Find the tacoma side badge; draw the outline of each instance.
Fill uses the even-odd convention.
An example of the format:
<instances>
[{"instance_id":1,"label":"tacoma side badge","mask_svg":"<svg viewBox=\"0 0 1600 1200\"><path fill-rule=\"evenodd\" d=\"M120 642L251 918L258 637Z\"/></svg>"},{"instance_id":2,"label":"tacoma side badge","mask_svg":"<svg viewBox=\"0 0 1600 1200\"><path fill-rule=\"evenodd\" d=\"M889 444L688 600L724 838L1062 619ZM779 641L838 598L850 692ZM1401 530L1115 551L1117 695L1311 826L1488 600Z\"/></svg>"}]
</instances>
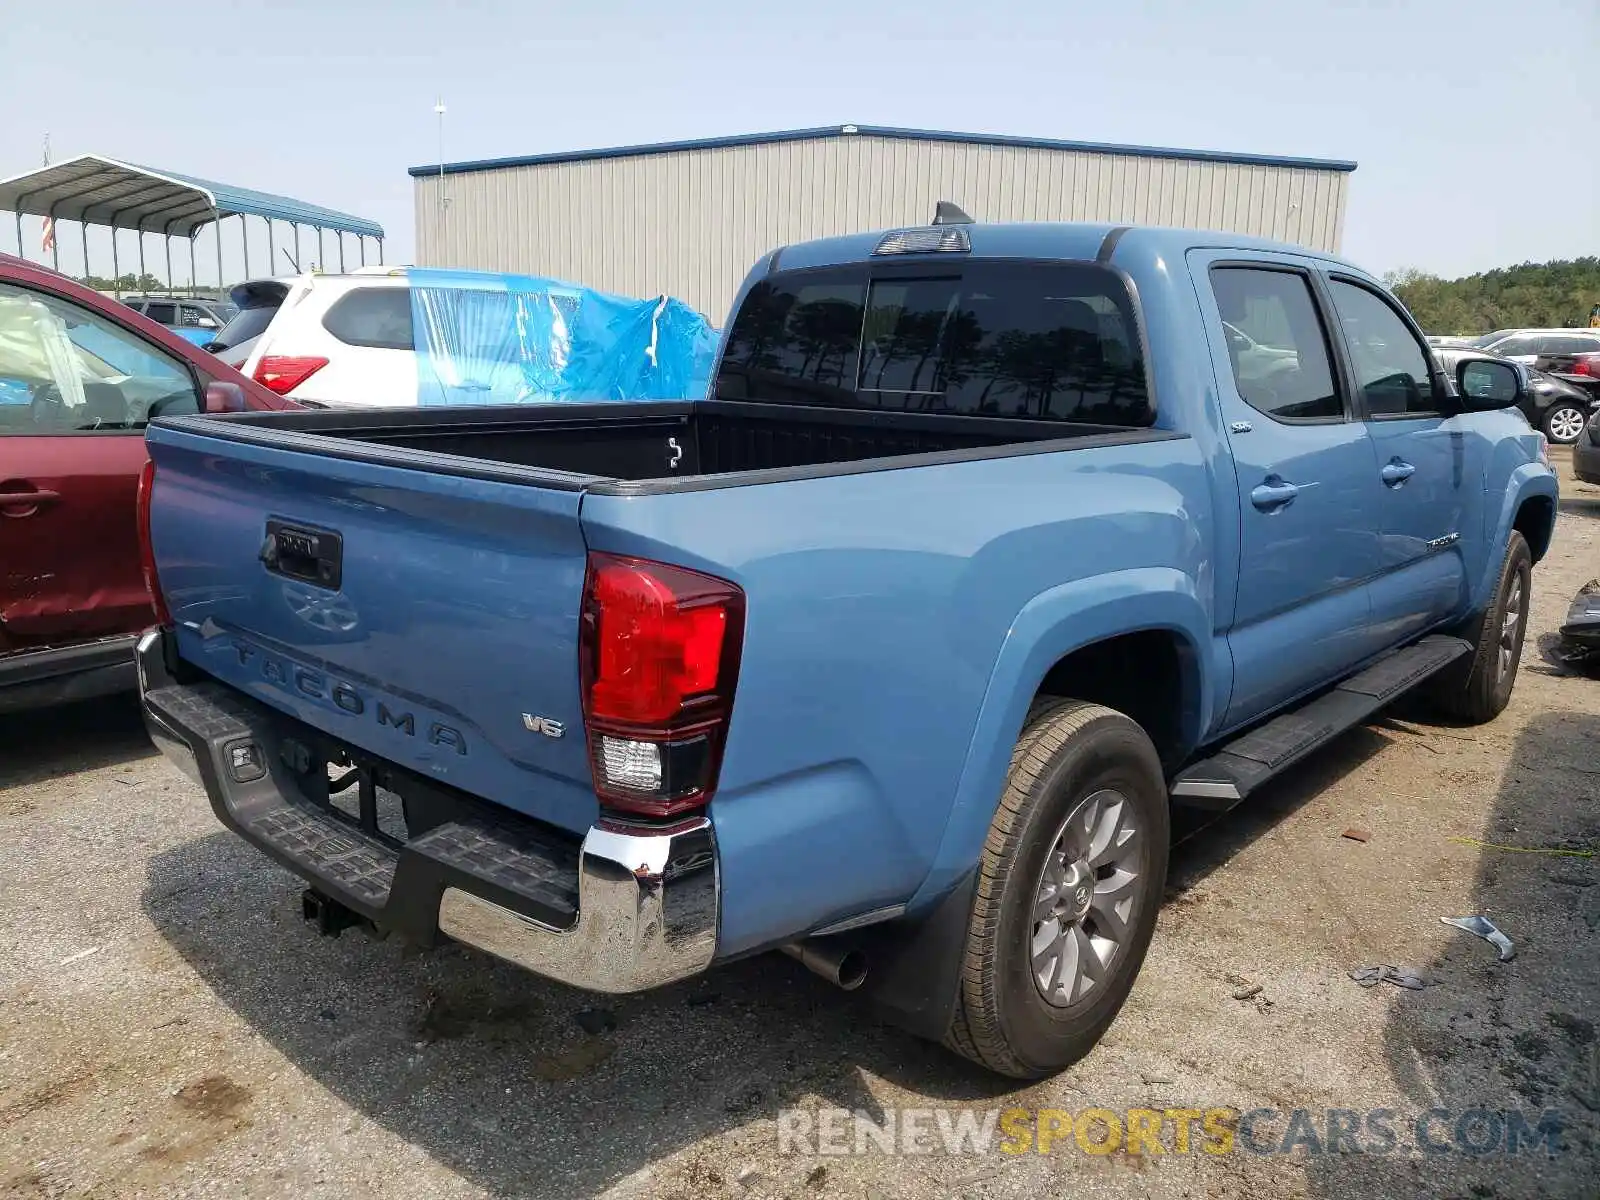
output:
<instances>
[{"instance_id":1,"label":"tacoma side badge","mask_svg":"<svg viewBox=\"0 0 1600 1200\"><path fill-rule=\"evenodd\" d=\"M522 721L528 732L541 733L550 738L561 738L564 734L565 728L563 723L552 719L527 713L522 713Z\"/></svg>"}]
</instances>

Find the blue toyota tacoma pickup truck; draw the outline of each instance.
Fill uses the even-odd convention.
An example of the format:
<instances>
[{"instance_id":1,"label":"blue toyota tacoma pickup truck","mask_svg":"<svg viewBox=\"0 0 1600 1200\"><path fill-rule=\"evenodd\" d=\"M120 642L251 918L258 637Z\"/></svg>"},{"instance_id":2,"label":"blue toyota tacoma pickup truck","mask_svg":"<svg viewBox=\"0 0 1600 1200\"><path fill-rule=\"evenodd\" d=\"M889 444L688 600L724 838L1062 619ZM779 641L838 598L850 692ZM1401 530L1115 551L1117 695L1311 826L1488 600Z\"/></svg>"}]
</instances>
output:
<instances>
[{"instance_id":1,"label":"blue toyota tacoma pickup truck","mask_svg":"<svg viewBox=\"0 0 1600 1200\"><path fill-rule=\"evenodd\" d=\"M996 1071L1026 1077L1057 1071L1092 1046L1125 1000L1150 941L1167 868L1171 805L1226 806L1415 685L1458 721L1490 721L1509 701L1527 620L1531 567L1550 545L1558 492L1541 440L1516 410L1518 379L1510 365L1466 358L1445 378L1408 313L1370 276L1343 261L1243 236L1133 227L952 223L789 245L756 264L734 305L708 399L668 404L288 412L171 418L151 425L145 563L163 621L140 645L143 702L151 735L206 791L220 821L306 881L305 913L328 932L354 923L423 943L454 938L581 989L622 993L674 982L740 956L781 947L844 986L862 984L895 1019Z\"/></svg>"}]
</instances>

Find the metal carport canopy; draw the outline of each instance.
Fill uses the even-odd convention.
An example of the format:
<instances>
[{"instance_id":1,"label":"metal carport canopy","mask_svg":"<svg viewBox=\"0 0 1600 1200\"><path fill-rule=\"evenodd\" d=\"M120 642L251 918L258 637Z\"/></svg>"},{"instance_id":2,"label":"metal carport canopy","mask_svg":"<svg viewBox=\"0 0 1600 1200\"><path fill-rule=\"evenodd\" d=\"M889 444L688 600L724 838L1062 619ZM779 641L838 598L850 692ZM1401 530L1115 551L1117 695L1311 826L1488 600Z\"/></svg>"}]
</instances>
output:
<instances>
[{"instance_id":1,"label":"metal carport canopy","mask_svg":"<svg viewBox=\"0 0 1600 1200\"><path fill-rule=\"evenodd\" d=\"M81 155L0 181L0 209L16 213L175 236L192 236L200 227L230 216L253 216L382 239L385 231L377 222L298 200L90 154Z\"/></svg>"}]
</instances>

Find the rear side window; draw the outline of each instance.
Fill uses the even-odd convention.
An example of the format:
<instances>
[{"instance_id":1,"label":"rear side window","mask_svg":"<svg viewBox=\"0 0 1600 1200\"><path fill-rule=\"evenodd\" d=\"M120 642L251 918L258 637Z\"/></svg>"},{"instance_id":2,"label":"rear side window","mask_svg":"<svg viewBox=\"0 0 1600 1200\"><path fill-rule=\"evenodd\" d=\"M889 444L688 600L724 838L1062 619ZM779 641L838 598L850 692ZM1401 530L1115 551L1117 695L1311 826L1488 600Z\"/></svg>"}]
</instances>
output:
<instances>
[{"instance_id":1,"label":"rear side window","mask_svg":"<svg viewBox=\"0 0 1600 1200\"><path fill-rule=\"evenodd\" d=\"M414 350L412 313L410 289L403 287L356 288L337 300L323 317L324 328L340 341L353 346L406 350Z\"/></svg>"},{"instance_id":2,"label":"rear side window","mask_svg":"<svg viewBox=\"0 0 1600 1200\"><path fill-rule=\"evenodd\" d=\"M1222 320L1232 374L1239 398L1256 410L1279 421L1339 420L1345 416L1345 406L1334 385L1327 337L1311 295L1309 281L1300 272L1236 267L1217 267L1211 271L1212 286Z\"/></svg>"},{"instance_id":3,"label":"rear side window","mask_svg":"<svg viewBox=\"0 0 1600 1200\"><path fill-rule=\"evenodd\" d=\"M1542 338L1539 353L1550 355L1589 353L1600 351L1600 338L1592 338L1581 335L1564 335Z\"/></svg>"},{"instance_id":4,"label":"rear side window","mask_svg":"<svg viewBox=\"0 0 1600 1200\"><path fill-rule=\"evenodd\" d=\"M733 321L714 393L723 399L1142 426L1154 419L1131 300L1118 275L1084 264L1041 264L976 260L955 269L931 267L925 275L897 271L872 277L867 267L779 275L754 286Z\"/></svg>"},{"instance_id":5,"label":"rear side window","mask_svg":"<svg viewBox=\"0 0 1600 1200\"><path fill-rule=\"evenodd\" d=\"M165 325L172 325L176 323L176 306L169 302L148 302L143 309L144 315L155 322Z\"/></svg>"}]
</instances>

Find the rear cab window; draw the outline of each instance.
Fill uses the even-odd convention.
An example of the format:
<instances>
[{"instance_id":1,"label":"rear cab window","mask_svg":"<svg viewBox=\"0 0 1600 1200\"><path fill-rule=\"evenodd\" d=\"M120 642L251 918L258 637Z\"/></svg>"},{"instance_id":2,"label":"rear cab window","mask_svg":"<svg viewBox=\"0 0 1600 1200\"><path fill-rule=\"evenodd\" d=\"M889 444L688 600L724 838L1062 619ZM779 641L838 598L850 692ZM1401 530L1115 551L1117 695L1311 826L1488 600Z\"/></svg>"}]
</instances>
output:
<instances>
[{"instance_id":1,"label":"rear cab window","mask_svg":"<svg viewBox=\"0 0 1600 1200\"><path fill-rule=\"evenodd\" d=\"M716 399L1134 427L1147 427L1155 418L1132 300L1120 275L1094 264L975 259L958 264L866 264L779 273L752 286L732 324L713 392Z\"/></svg>"}]
</instances>

